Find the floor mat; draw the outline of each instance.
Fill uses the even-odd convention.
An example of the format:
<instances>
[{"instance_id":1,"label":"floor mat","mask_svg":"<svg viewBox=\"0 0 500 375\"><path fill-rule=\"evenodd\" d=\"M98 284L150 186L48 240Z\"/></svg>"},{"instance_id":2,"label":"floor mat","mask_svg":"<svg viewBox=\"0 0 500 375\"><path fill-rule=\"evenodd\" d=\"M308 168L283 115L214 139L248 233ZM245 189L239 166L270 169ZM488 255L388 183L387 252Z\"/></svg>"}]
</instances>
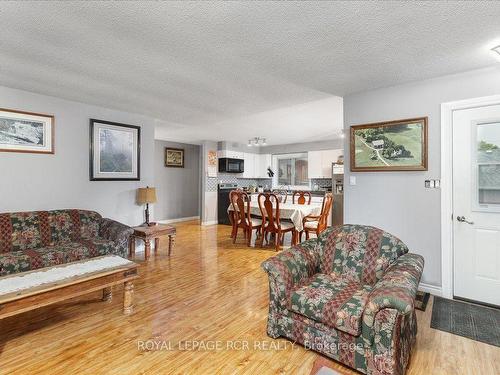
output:
<instances>
[{"instance_id":1,"label":"floor mat","mask_svg":"<svg viewBox=\"0 0 500 375\"><path fill-rule=\"evenodd\" d=\"M500 330L497 328L500 327L500 309L492 308L460 301L434 297L431 322L431 328L440 330L499 347L500 347Z\"/></svg>"},{"instance_id":2,"label":"floor mat","mask_svg":"<svg viewBox=\"0 0 500 375\"><path fill-rule=\"evenodd\" d=\"M426 310L426 307L430 297L430 294L425 292L419 291L418 290L415 300L415 308L419 310L424 311Z\"/></svg>"}]
</instances>

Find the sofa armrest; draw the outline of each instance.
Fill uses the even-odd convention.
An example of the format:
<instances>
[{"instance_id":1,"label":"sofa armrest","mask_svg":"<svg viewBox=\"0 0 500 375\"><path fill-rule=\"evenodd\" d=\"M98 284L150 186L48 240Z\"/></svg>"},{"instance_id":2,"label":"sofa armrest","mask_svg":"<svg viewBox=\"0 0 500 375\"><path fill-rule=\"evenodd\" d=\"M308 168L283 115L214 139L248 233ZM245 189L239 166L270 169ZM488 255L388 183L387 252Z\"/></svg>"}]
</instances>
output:
<instances>
[{"instance_id":1,"label":"sofa armrest","mask_svg":"<svg viewBox=\"0 0 500 375\"><path fill-rule=\"evenodd\" d=\"M424 265L424 260L422 256L416 254L408 253L403 255L396 260L395 264L388 268L381 280L376 283L370 293L363 315L363 323L362 332L365 343L371 345L373 338L373 329L376 316L382 309L393 309L402 315L407 315L413 313L414 309L414 302Z\"/></svg>"},{"instance_id":2,"label":"sofa armrest","mask_svg":"<svg viewBox=\"0 0 500 375\"><path fill-rule=\"evenodd\" d=\"M271 291L271 297L280 307L285 307L294 288L315 274L319 265L319 258L316 250L317 238L308 240L281 252L279 254L268 259L262 263L262 268L268 273Z\"/></svg>"},{"instance_id":3,"label":"sofa armrest","mask_svg":"<svg viewBox=\"0 0 500 375\"><path fill-rule=\"evenodd\" d=\"M105 239L110 240L118 244L126 246L128 242L130 237L133 233L133 229L128 226L108 218L102 218L100 222L99 235L100 237Z\"/></svg>"}]
</instances>

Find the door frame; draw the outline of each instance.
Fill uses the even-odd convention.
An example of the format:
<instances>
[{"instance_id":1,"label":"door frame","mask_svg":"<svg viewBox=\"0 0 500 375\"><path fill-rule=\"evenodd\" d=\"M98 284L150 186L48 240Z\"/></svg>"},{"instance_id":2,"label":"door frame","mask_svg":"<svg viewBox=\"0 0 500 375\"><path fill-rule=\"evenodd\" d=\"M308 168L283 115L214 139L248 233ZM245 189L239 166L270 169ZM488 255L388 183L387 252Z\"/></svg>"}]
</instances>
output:
<instances>
[{"instance_id":1,"label":"door frame","mask_svg":"<svg viewBox=\"0 0 500 375\"><path fill-rule=\"evenodd\" d=\"M453 299L454 289L453 280L454 266L453 261L454 257L453 250L453 152L453 111L496 105L500 105L500 95L489 96L442 103L441 106L441 251L442 297Z\"/></svg>"}]
</instances>

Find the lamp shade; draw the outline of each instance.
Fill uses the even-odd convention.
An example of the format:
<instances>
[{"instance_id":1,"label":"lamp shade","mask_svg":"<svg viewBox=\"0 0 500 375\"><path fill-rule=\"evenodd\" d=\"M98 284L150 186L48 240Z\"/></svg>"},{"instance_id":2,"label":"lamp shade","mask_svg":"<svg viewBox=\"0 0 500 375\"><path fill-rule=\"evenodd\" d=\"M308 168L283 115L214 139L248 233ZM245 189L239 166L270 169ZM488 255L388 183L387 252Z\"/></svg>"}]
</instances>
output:
<instances>
[{"instance_id":1,"label":"lamp shade","mask_svg":"<svg viewBox=\"0 0 500 375\"><path fill-rule=\"evenodd\" d=\"M153 187L148 187L144 188L138 188L137 201L140 205L141 204L155 203L157 199L156 196L156 189Z\"/></svg>"}]
</instances>

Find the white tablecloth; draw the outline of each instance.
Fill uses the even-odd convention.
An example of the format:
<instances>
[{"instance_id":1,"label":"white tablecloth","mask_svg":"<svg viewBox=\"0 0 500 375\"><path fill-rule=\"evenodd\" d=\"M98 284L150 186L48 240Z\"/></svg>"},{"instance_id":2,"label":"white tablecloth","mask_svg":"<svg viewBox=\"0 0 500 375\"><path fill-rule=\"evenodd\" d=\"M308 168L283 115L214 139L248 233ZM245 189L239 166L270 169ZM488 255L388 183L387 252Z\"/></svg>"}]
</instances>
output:
<instances>
[{"instance_id":1,"label":"white tablecloth","mask_svg":"<svg viewBox=\"0 0 500 375\"><path fill-rule=\"evenodd\" d=\"M279 207L280 209L280 219L287 219L291 220L295 227L297 231L303 231L303 217L310 215L319 215L321 212L322 204L316 204L312 203L309 205L303 205L288 203L280 203ZM250 212L252 215L261 216L261 212L257 201L252 201L250 204ZM228 212L233 210L232 204L228 206Z\"/></svg>"}]
</instances>

